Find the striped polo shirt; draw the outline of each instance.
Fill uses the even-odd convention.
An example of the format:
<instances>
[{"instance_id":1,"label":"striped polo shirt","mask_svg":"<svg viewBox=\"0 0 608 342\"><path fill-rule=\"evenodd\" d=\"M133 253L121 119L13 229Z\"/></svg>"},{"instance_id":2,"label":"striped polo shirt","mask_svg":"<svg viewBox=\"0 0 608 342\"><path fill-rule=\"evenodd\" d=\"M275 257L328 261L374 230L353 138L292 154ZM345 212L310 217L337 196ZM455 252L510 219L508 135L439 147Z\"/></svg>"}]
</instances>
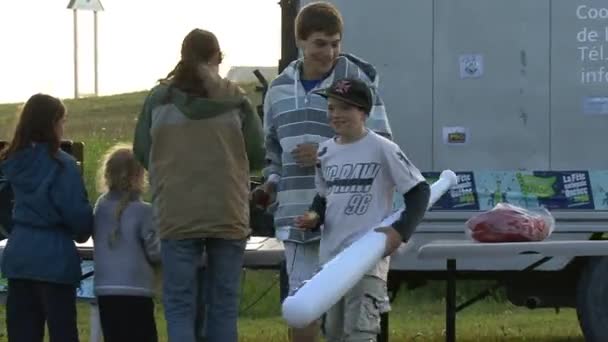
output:
<instances>
[{"instance_id":1,"label":"striped polo shirt","mask_svg":"<svg viewBox=\"0 0 608 342\"><path fill-rule=\"evenodd\" d=\"M264 103L264 129L267 166L263 173L265 178L278 180L277 206L274 215L278 239L302 242L319 239L321 232L303 232L298 229L294 231L291 227L294 218L308 210L316 193L314 180L315 176L315 167L299 167L290 154L300 143L320 143L334 136L334 132L329 125L327 114L327 99L313 92L329 87L334 80L346 78L358 78L370 85L374 99L374 104L366 124L368 128L384 136L392 136L384 104L377 92L378 76L372 65L352 55L340 54L331 73L314 88L306 92L301 83L300 74L302 58L293 62L270 84Z\"/></svg>"}]
</instances>

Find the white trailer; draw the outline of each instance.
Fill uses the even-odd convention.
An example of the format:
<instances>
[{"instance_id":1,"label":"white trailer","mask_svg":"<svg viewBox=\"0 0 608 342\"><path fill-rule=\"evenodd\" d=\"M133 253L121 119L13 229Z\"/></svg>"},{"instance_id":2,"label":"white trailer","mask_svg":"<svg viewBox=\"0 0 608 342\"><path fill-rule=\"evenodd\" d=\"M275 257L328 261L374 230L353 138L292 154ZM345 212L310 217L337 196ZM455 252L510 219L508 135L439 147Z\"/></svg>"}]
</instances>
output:
<instances>
[{"instance_id":1,"label":"white trailer","mask_svg":"<svg viewBox=\"0 0 608 342\"><path fill-rule=\"evenodd\" d=\"M498 286L505 286L509 300L517 305L539 308L576 307L585 339L592 341L608 341L608 249L603 242L594 245L582 243L591 240L602 240L608 230L608 159L605 152L608 125L608 3L604 0L379 0L331 0L340 10L344 18L343 51L353 53L374 64L380 75L380 93L385 101L395 140L415 163L433 179L434 172L446 169L460 171L461 184L428 214L406 249L393 258L389 282L394 292L401 282L460 277L497 280ZM546 245L530 245L529 253L520 253L526 245L516 246L494 259L492 246L467 257L459 254L466 240L464 223L472 216L504 201L527 207L548 207L556 219L556 228ZM311 1L283 0L283 66L298 52L293 49L293 12ZM447 259L458 259L457 268L448 271ZM424 248L432 248L434 257L428 255Z\"/></svg>"}]
</instances>

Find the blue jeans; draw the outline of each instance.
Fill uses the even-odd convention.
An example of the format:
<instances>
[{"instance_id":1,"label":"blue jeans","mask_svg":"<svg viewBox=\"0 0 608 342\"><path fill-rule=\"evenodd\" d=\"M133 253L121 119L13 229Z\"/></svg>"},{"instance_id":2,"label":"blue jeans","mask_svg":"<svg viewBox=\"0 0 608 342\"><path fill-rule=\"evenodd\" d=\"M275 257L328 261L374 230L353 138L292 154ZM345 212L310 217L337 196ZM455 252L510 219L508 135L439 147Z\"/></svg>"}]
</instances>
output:
<instances>
[{"instance_id":1,"label":"blue jeans","mask_svg":"<svg viewBox=\"0 0 608 342\"><path fill-rule=\"evenodd\" d=\"M202 239L188 239L186 240L161 240L161 252L163 268L163 301L169 342L197 342L197 331L200 327L200 318L205 316L206 342L238 342L237 324L239 301L240 278L242 269L246 240ZM200 261L205 251L207 255L207 266L204 272L204 291L202 285L203 281L200 270ZM207 308L204 314L200 312L202 306Z\"/></svg>"}]
</instances>

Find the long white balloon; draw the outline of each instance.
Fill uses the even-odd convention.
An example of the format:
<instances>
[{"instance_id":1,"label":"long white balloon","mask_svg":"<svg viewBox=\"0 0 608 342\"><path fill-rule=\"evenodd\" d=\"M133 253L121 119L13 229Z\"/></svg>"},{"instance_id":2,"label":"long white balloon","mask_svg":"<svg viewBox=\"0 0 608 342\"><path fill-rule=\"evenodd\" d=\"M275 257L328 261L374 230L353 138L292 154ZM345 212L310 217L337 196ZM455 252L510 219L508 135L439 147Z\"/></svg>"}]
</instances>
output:
<instances>
[{"instance_id":1,"label":"long white balloon","mask_svg":"<svg viewBox=\"0 0 608 342\"><path fill-rule=\"evenodd\" d=\"M373 267L377 264L384 254L386 241L386 234L373 231L377 227L389 226L398 219L404 209L400 209L388 217L322 267L322 269L300 287L295 293L284 300L282 307L283 317L290 326L298 328L306 327L314 321L318 319L336 303ZM453 186L457 184L457 177L452 170L444 170L437 181L431 185L431 191L428 208L432 206L439 198Z\"/></svg>"}]
</instances>

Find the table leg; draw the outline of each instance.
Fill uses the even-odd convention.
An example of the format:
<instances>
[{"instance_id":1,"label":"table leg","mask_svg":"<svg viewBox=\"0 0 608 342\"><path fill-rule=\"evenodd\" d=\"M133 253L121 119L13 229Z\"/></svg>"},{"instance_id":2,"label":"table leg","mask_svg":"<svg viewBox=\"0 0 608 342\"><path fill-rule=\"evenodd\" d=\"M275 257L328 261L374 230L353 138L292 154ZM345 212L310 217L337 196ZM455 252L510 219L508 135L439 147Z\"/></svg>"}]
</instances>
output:
<instances>
[{"instance_id":1,"label":"table leg","mask_svg":"<svg viewBox=\"0 0 608 342\"><path fill-rule=\"evenodd\" d=\"M446 297L446 342L455 342L456 336L456 277L456 260L452 259L447 259L447 274Z\"/></svg>"},{"instance_id":2,"label":"table leg","mask_svg":"<svg viewBox=\"0 0 608 342\"><path fill-rule=\"evenodd\" d=\"M92 301L90 305L90 329L89 342L101 342L103 339L103 335L100 321L98 305L95 301Z\"/></svg>"},{"instance_id":3,"label":"table leg","mask_svg":"<svg viewBox=\"0 0 608 342\"><path fill-rule=\"evenodd\" d=\"M389 324L389 312L381 314L381 331L378 337L378 342L388 342L389 340L389 328L388 330Z\"/></svg>"}]
</instances>

